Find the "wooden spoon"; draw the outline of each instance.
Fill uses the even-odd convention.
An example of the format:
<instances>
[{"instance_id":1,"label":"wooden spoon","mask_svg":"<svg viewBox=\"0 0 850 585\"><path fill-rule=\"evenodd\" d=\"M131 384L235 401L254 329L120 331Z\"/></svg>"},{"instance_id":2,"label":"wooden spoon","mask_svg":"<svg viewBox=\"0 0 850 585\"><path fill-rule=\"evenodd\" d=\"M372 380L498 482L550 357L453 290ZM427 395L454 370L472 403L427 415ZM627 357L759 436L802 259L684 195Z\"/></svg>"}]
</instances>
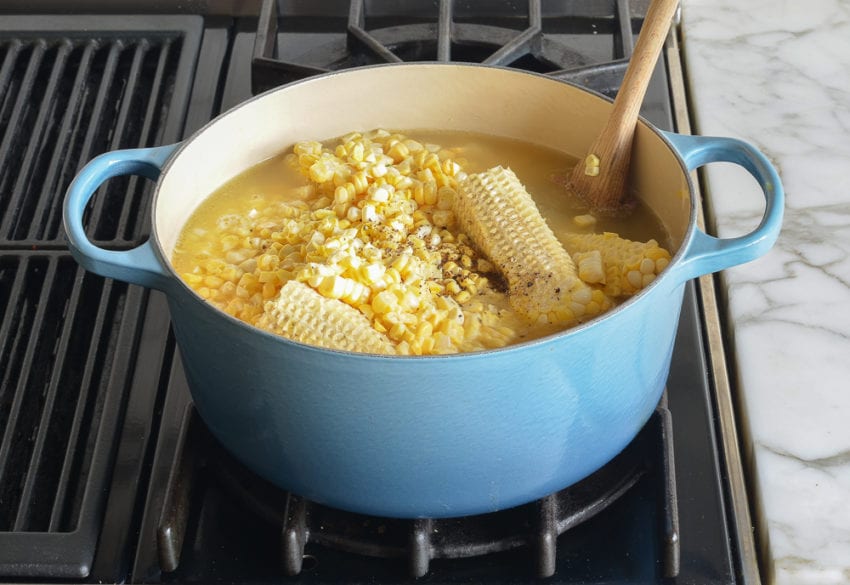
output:
<instances>
[{"instance_id":1,"label":"wooden spoon","mask_svg":"<svg viewBox=\"0 0 850 585\"><path fill-rule=\"evenodd\" d=\"M612 214L619 214L628 207L628 193L627 184L633 138L641 105L679 0L653 0L648 10L622 84L614 101L610 117L600 134L590 148L584 161L579 161L569 178L568 189L587 204L593 211Z\"/></svg>"}]
</instances>

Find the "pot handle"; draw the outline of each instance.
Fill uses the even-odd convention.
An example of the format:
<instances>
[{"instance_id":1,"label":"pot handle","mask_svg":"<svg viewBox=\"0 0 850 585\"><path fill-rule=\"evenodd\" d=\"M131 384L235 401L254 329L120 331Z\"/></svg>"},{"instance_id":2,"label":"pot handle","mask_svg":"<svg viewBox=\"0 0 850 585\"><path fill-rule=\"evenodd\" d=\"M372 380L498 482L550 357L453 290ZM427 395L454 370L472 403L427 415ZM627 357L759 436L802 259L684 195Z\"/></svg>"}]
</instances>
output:
<instances>
[{"instance_id":1,"label":"pot handle","mask_svg":"<svg viewBox=\"0 0 850 585\"><path fill-rule=\"evenodd\" d=\"M712 162L730 162L743 166L756 180L762 189L766 202L764 214L760 223L753 231L740 237L728 238L712 237L697 227L676 272L681 282L751 261L765 254L777 240L782 223L784 204L784 191L777 171L764 154L753 146L743 141L731 138L693 136L664 132L665 136L679 153L689 171Z\"/></svg>"},{"instance_id":2,"label":"pot handle","mask_svg":"<svg viewBox=\"0 0 850 585\"><path fill-rule=\"evenodd\" d=\"M130 250L116 251L100 248L91 243L86 235L83 218L87 204L95 192L107 179L122 175L140 175L153 180L157 179L166 161L179 144L173 144L160 147L111 151L98 156L89 162L79 173L68 188L64 203L63 220L69 243L69 249L78 263L88 270L102 276L161 290L168 289L170 279L154 251L150 240Z\"/></svg>"}]
</instances>

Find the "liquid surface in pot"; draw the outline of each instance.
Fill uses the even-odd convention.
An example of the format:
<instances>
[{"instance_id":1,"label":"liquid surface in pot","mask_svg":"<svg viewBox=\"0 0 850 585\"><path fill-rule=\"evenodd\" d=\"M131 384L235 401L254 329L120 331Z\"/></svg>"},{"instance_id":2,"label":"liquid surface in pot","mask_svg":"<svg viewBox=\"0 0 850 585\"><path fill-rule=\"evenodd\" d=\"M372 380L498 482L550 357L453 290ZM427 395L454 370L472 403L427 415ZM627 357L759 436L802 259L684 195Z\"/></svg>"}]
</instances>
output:
<instances>
[{"instance_id":1,"label":"liquid surface in pot","mask_svg":"<svg viewBox=\"0 0 850 585\"><path fill-rule=\"evenodd\" d=\"M241 173L209 196L195 211L180 234L172 261L176 271L203 299L244 321L306 343L373 353L430 354L489 349L540 337L584 321L613 307L646 286L669 263L664 230L650 210L640 205L626 218L594 217L566 195L561 181L577 159L545 147L499 137L449 131L414 131L397 134L380 130L327 141L302 143Z\"/></svg>"}]
</instances>

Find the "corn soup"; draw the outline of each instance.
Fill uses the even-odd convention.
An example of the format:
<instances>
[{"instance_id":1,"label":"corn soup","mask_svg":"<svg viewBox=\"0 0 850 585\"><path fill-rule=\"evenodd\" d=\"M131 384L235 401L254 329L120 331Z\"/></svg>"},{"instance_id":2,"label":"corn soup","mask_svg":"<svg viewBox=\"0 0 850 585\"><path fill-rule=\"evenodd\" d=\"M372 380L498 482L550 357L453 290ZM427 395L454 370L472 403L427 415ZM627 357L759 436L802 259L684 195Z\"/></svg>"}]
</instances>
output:
<instances>
[{"instance_id":1,"label":"corn soup","mask_svg":"<svg viewBox=\"0 0 850 585\"><path fill-rule=\"evenodd\" d=\"M497 348L565 329L602 313L649 284L670 260L670 254L656 242L667 240L659 221L640 204L628 218L595 217L567 197L561 181L577 160L552 149L498 137L450 131L394 133L378 130L327 141L299 143L285 153L255 165L223 185L197 208L181 232L172 260L175 270L203 299L240 320L302 342L343 350L409 355L443 354Z\"/></svg>"}]
</instances>

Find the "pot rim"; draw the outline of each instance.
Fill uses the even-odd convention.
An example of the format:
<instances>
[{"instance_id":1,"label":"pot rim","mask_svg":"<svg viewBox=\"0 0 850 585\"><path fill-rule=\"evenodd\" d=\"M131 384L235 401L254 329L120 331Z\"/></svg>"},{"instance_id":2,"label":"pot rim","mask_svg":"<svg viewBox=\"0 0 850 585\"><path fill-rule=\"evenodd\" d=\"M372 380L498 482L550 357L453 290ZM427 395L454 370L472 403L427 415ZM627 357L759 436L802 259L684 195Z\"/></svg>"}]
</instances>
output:
<instances>
[{"instance_id":1,"label":"pot rim","mask_svg":"<svg viewBox=\"0 0 850 585\"><path fill-rule=\"evenodd\" d=\"M326 348L298 342L251 325L215 307L200 296L176 273L170 259L165 256L159 239L156 215L163 177L167 174L181 153L209 128L224 118L270 95L298 85L321 81L334 76L356 74L376 68L406 68L419 67L487 69L520 76L531 76L566 85L612 104L612 99L598 92L568 81L554 78L543 73L522 70L509 67L472 63L428 61L414 61L397 63L382 63L331 71L301 79L273 88L251 97L216 116L179 143L162 168L153 193L150 213L151 231L149 238L154 252L172 282L172 286L180 286L180 292L187 293L192 302L199 303L207 310L239 327L264 336L276 343L292 344L296 347L320 353L337 354L359 359L424 360L463 359L484 358L493 354L527 350L556 342L565 337L577 335L608 320L612 319L647 296L672 274L672 269L680 262L691 242L696 224L696 201L693 182L686 164L679 152L661 130L640 115L638 122L659 137L667 148L674 156L688 187L689 199L688 221L682 242L669 263L655 280L636 294L609 310L585 322L548 335L498 348L450 354L422 355L408 355L378 354Z\"/></svg>"}]
</instances>

